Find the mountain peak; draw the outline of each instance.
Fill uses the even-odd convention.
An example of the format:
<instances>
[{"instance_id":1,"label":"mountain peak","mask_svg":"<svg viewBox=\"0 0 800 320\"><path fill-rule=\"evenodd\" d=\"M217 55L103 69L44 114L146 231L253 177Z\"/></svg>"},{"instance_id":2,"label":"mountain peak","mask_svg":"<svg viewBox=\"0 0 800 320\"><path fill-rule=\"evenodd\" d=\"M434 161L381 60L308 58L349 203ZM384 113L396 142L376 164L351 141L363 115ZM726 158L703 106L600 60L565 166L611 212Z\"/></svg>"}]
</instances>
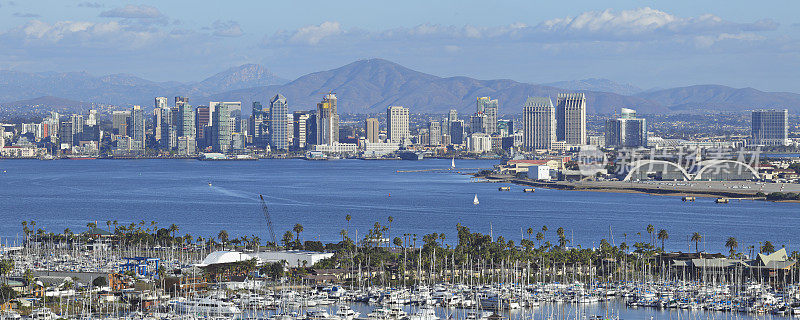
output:
<instances>
[{"instance_id":1,"label":"mountain peak","mask_svg":"<svg viewBox=\"0 0 800 320\"><path fill-rule=\"evenodd\" d=\"M622 95L633 95L644 91L640 88L626 83L620 83L604 78L588 78L586 79L554 82L542 84L543 85L569 90L591 91L606 92L610 92Z\"/></svg>"},{"instance_id":2,"label":"mountain peak","mask_svg":"<svg viewBox=\"0 0 800 320\"><path fill-rule=\"evenodd\" d=\"M198 85L212 92L222 92L232 90L286 83L287 80L279 77L261 65L251 63L229 68L222 72L216 74L200 82Z\"/></svg>"}]
</instances>

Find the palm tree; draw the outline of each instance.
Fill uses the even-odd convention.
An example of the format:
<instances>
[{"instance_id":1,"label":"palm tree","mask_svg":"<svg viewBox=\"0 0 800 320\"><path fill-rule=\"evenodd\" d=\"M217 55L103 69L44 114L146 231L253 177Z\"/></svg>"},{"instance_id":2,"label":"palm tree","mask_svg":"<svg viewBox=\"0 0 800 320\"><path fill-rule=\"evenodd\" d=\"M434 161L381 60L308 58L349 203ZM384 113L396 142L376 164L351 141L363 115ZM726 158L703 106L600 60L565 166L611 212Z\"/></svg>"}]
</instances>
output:
<instances>
[{"instance_id":1,"label":"palm tree","mask_svg":"<svg viewBox=\"0 0 800 320\"><path fill-rule=\"evenodd\" d=\"M774 252L775 252L775 248L773 244L769 241L766 241L760 249L761 253L770 254Z\"/></svg>"},{"instance_id":2,"label":"palm tree","mask_svg":"<svg viewBox=\"0 0 800 320\"><path fill-rule=\"evenodd\" d=\"M669 235L668 232L664 229L660 229L657 235L657 237L661 242L662 246L661 247L662 251L664 251L665 245L665 241L669 239Z\"/></svg>"},{"instance_id":3,"label":"palm tree","mask_svg":"<svg viewBox=\"0 0 800 320\"><path fill-rule=\"evenodd\" d=\"M387 218L389 224L388 228L387 232L388 231L387 239L391 239L391 229L392 223L394 219L392 216L388 216L388 220ZM387 245L388 247L388 244Z\"/></svg>"},{"instance_id":4,"label":"palm tree","mask_svg":"<svg viewBox=\"0 0 800 320\"><path fill-rule=\"evenodd\" d=\"M696 252L699 253L699 242L703 241L702 240L702 235L697 232L696 232L692 234L691 241L695 242Z\"/></svg>"},{"instance_id":5,"label":"palm tree","mask_svg":"<svg viewBox=\"0 0 800 320\"><path fill-rule=\"evenodd\" d=\"M339 233L342 237L342 243L346 242L345 241L345 237L349 234L348 233L346 229L342 229Z\"/></svg>"},{"instance_id":6,"label":"palm tree","mask_svg":"<svg viewBox=\"0 0 800 320\"><path fill-rule=\"evenodd\" d=\"M530 226L526 231L527 234L529 238L527 239L530 240L532 239L533 230Z\"/></svg>"},{"instance_id":7,"label":"palm tree","mask_svg":"<svg viewBox=\"0 0 800 320\"><path fill-rule=\"evenodd\" d=\"M654 230L655 230L653 225L652 224L648 224L648 226L646 228L647 233L650 235L650 242L652 245L653 241L653 234Z\"/></svg>"},{"instance_id":8,"label":"palm tree","mask_svg":"<svg viewBox=\"0 0 800 320\"><path fill-rule=\"evenodd\" d=\"M543 234L543 239L547 238L546 237L546 232L548 231L548 227L545 225L543 225L541 229L541 230Z\"/></svg>"},{"instance_id":9,"label":"palm tree","mask_svg":"<svg viewBox=\"0 0 800 320\"><path fill-rule=\"evenodd\" d=\"M225 247L225 245L228 241L228 238L229 236L227 232L228 231L222 230L218 233L217 237L220 241L222 243L223 251Z\"/></svg>"},{"instance_id":10,"label":"palm tree","mask_svg":"<svg viewBox=\"0 0 800 320\"><path fill-rule=\"evenodd\" d=\"M725 245L728 249L729 248L730 257L733 257L736 251L737 248L738 250L738 242L736 238L734 237L729 237L726 242Z\"/></svg>"},{"instance_id":11,"label":"palm tree","mask_svg":"<svg viewBox=\"0 0 800 320\"><path fill-rule=\"evenodd\" d=\"M296 241L299 245L301 243L300 240L300 233L304 231L304 229L302 225L298 223L293 228L293 230L296 234Z\"/></svg>"},{"instance_id":12,"label":"palm tree","mask_svg":"<svg viewBox=\"0 0 800 320\"><path fill-rule=\"evenodd\" d=\"M538 240L539 246L540 247L541 247L541 243L544 238L544 234L540 231L541 232L537 232L536 237L537 242Z\"/></svg>"}]
</instances>

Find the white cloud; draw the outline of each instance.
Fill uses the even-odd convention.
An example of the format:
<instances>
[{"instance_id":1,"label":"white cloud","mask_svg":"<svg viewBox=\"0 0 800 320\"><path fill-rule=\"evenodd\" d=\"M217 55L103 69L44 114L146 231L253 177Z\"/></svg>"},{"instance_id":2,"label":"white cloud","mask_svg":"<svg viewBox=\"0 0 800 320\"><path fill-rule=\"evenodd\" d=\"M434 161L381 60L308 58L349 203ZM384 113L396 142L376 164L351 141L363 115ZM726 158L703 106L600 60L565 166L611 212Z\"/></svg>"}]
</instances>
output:
<instances>
[{"instance_id":1,"label":"white cloud","mask_svg":"<svg viewBox=\"0 0 800 320\"><path fill-rule=\"evenodd\" d=\"M216 20L212 25L213 31L214 29L213 35L221 37L239 37L243 35L243 31L238 23L234 21L224 21Z\"/></svg>"},{"instance_id":2,"label":"white cloud","mask_svg":"<svg viewBox=\"0 0 800 320\"><path fill-rule=\"evenodd\" d=\"M333 22L327 21L317 25L312 25L303 27L299 29L290 36L288 40L293 43L301 43L315 45L319 43L323 40L330 37L340 35L344 33L339 22Z\"/></svg>"},{"instance_id":3,"label":"white cloud","mask_svg":"<svg viewBox=\"0 0 800 320\"><path fill-rule=\"evenodd\" d=\"M160 18L164 15L156 8L151 6L143 5L138 6L134 5L127 5L124 7L111 9L111 10L104 11L99 15L102 17L122 18L135 19L149 19Z\"/></svg>"}]
</instances>

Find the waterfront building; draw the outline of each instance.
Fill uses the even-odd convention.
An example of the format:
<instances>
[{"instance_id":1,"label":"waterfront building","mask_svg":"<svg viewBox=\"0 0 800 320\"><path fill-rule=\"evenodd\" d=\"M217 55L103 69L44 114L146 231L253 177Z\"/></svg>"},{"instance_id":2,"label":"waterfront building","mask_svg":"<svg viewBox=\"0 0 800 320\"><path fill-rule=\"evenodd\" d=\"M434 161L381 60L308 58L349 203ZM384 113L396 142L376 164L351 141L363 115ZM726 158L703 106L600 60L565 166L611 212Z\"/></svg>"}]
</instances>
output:
<instances>
[{"instance_id":1,"label":"waterfront building","mask_svg":"<svg viewBox=\"0 0 800 320\"><path fill-rule=\"evenodd\" d=\"M310 112L302 111L295 111L292 116L293 116L293 142L292 144L294 148L299 149L305 149L308 144L309 144L308 139L309 135L314 135L313 131L310 131L309 124L310 124L309 120L312 118L312 114Z\"/></svg>"},{"instance_id":2,"label":"waterfront building","mask_svg":"<svg viewBox=\"0 0 800 320\"><path fill-rule=\"evenodd\" d=\"M569 145L586 145L586 99L584 93L571 93L569 94L559 94L557 99L556 110L556 140L563 141Z\"/></svg>"},{"instance_id":3,"label":"waterfront building","mask_svg":"<svg viewBox=\"0 0 800 320\"><path fill-rule=\"evenodd\" d=\"M231 143L231 136L230 105L217 103L212 105L215 107L212 115L212 127L211 131L213 136L211 142L212 151L225 154L229 150Z\"/></svg>"},{"instance_id":4,"label":"waterfront building","mask_svg":"<svg viewBox=\"0 0 800 320\"><path fill-rule=\"evenodd\" d=\"M131 115L129 118L128 132L128 136L132 138L131 145L131 149L134 150L143 151L146 146L146 123L144 111L140 106L136 105L131 109Z\"/></svg>"},{"instance_id":5,"label":"waterfront building","mask_svg":"<svg viewBox=\"0 0 800 320\"><path fill-rule=\"evenodd\" d=\"M438 121L431 121L428 127L429 141L428 145L436 146L441 144L442 130L441 132L440 122Z\"/></svg>"},{"instance_id":6,"label":"waterfront building","mask_svg":"<svg viewBox=\"0 0 800 320\"><path fill-rule=\"evenodd\" d=\"M358 148L357 144L349 143L340 143L336 142L336 143L328 145L329 144L318 144L313 146L313 151L327 153L355 153Z\"/></svg>"},{"instance_id":7,"label":"waterfront building","mask_svg":"<svg viewBox=\"0 0 800 320\"><path fill-rule=\"evenodd\" d=\"M753 110L751 116L751 143L755 145L774 146L780 146L789 145L790 141L788 138L788 109L778 110L771 110Z\"/></svg>"},{"instance_id":8,"label":"waterfront building","mask_svg":"<svg viewBox=\"0 0 800 320\"><path fill-rule=\"evenodd\" d=\"M196 141L194 137L186 136L182 136L177 138L177 147L178 155L185 156L190 156L196 154L197 147L196 145Z\"/></svg>"},{"instance_id":9,"label":"waterfront building","mask_svg":"<svg viewBox=\"0 0 800 320\"><path fill-rule=\"evenodd\" d=\"M460 145L464 144L464 134L465 136L464 127L464 120L457 120L450 123L450 130L449 132L451 143L455 145Z\"/></svg>"},{"instance_id":10,"label":"waterfront building","mask_svg":"<svg viewBox=\"0 0 800 320\"><path fill-rule=\"evenodd\" d=\"M647 138L646 119L636 117L636 111L628 108L621 108L621 116L606 121L605 130L605 146L620 148L627 148L646 147L648 142Z\"/></svg>"},{"instance_id":11,"label":"waterfront building","mask_svg":"<svg viewBox=\"0 0 800 320\"><path fill-rule=\"evenodd\" d=\"M495 133L499 130L497 125L498 121L497 117L499 112L499 101L496 99L492 99L489 97L478 97L477 100L477 114L482 114L486 117L482 117L483 122L482 125L482 132L486 133L490 135Z\"/></svg>"},{"instance_id":12,"label":"waterfront building","mask_svg":"<svg viewBox=\"0 0 800 320\"><path fill-rule=\"evenodd\" d=\"M195 114L192 106L188 104L184 104L176 107L178 110L177 114L177 118L173 120L177 128L177 137L189 137L195 139L196 135Z\"/></svg>"},{"instance_id":13,"label":"waterfront building","mask_svg":"<svg viewBox=\"0 0 800 320\"><path fill-rule=\"evenodd\" d=\"M367 141L371 143L375 143L379 142L379 124L378 119L374 118L367 118L365 121L365 136Z\"/></svg>"},{"instance_id":14,"label":"waterfront building","mask_svg":"<svg viewBox=\"0 0 800 320\"><path fill-rule=\"evenodd\" d=\"M555 109L550 98L544 97L529 97L523 106L523 149L527 151L542 150L551 149L553 143L556 139L556 124Z\"/></svg>"},{"instance_id":15,"label":"waterfront building","mask_svg":"<svg viewBox=\"0 0 800 320\"><path fill-rule=\"evenodd\" d=\"M260 147L266 146L268 134L268 122L269 108L264 108L261 103L256 101L252 103L252 108L251 115L249 119L249 128L248 132L252 139L252 143Z\"/></svg>"},{"instance_id":16,"label":"waterfront building","mask_svg":"<svg viewBox=\"0 0 800 320\"><path fill-rule=\"evenodd\" d=\"M388 138L391 143L400 144L404 144L406 140L410 138L409 121L409 109L401 106L391 106L387 108L387 128Z\"/></svg>"},{"instance_id":17,"label":"waterfront building","mask_svg":"<svg viewBox=\"0 0 800 320\"><path fill-rule=\"evenodd\" d=\"M177 145L177 131L172 118L173 113L170 107L161 107L163 108L156 109L157 117L160 120L156 128L159 135L158 139L160 148L164 150L173 150Z\"/></svg>"},{"instance_id":18,"label":"waterfront building","mask_svg":"<svg viewBox=\"0 0 800 320\"><path fill-rule=\"evenodd\" d=\"M482 153L487 152L492 150L492 141L491 136L485 133L479 132L470 135L467 140L467 148L469 152L478 153Z\"/></svg>"},{"instance_id":19,"label":"waterfront building","mask_svg":"<svg viewBox=\"0 0 800 320\"><path fill-rule=\"evenodd\" d=\"M364 156L372 157L376 157L385 155L393 153L399 150L399 144L392 143L388 142L376 142L364 141Z\"/></svg>"},{"instance_id":20,"label":"waterfront building","mask_svg":"<svg viewBox=\"0 0 800 320\"><path fill-rule=\"evenodd\" d=\"M322 101L317 104L315 127L316 125L316 139L315 144L322 145L332 145L339 142L339 116L337 110L338 99L334 93L329 93L324 96Z\"/></svg>"},{"instance_id":21,"label":"waterfront building","mask_svg":"<svg viewBox=\"0 0 800 320\"><path fill-rule=\"evenodd\" d=\"M287 117L288 116L288 104L286 99L282 94L278 94L270 100L270 119L269 126L270 146L276 150L287 150L289 141L288 136L288 128L289 122Z\"/></svg>"},{"instance_id":22,"label":"waterfront building","mask_svg":"<svg viewBox=\"0 0 800 320\"><path fill-rule=\"evenodd\" d=\"M210 145L210 137L206 135L207 128L211 126L210 117L210 108L206 106L198 106L195 111L196 142L197 142L203 146L207 146Z\"/></svg>"}]
</instances>

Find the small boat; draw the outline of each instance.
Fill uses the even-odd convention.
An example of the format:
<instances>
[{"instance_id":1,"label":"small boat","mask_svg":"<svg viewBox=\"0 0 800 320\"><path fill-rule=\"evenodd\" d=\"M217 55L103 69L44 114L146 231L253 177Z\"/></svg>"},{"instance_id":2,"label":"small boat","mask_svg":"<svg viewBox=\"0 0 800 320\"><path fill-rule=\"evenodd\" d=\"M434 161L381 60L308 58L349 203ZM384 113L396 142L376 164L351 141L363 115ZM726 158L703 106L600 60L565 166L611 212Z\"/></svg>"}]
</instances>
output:
<instances>
[{"instance_id":1,"label":"small boat","mask_svg":"<svg viewBox=\"0 0 800 320\"><path fill-rule=\"evenodd\" d=\"M535 192L535 189L533 188L526 188L522 190L524 191L522 192L530 193Z\"/></svg>"},{"instance_id":2,"label":"small boat","mask_svg":"<svg viewBox=\"0 0 800 320\"><path fill-rule=\"evenodd\" d=\"M499 187L498 190L501 191L510 191L511 189L510 187L506 186L502 187Z\"/></svg>"},{"instance_id":3,"label":"small boat","mask_svg":"<svg viewBox=\"0 0 800 320\"><path fill-rule=\"evenodd\" d=\"M208 182L208 186L212 186L212 183L210 182Z\"/></svg>"},{"instance_id":4,"label":"small boat","mask_svg":"<svg viewBox=\"0 0 800 320\"><path fill-rule=\"evenodd\" d=\"M715 200L715 203L729 203L729 199L725 198L719 198Z\"/></svg>"},{"instance_id":5,"label":"small boat","mask_svg":"<svg viewBox=\"0 0 800 320\"><path fill-rule=\"evenodd\" d=\"M693 202L697 199L695 197L689 196L684 196L682 199L682 201L687 202L687 201L689 202Z\"/></svg>"},{"instance_id":6,"label":"small boat","mask_svg":"<svg viewBox=\"0 0 800 320\"><path fill-rule=\"evenodd\" d=\"M477 197L477 194L475 194L473 202L474 205L478 205L479 203L479 201Z\"/></svg>"}]
</instances>

